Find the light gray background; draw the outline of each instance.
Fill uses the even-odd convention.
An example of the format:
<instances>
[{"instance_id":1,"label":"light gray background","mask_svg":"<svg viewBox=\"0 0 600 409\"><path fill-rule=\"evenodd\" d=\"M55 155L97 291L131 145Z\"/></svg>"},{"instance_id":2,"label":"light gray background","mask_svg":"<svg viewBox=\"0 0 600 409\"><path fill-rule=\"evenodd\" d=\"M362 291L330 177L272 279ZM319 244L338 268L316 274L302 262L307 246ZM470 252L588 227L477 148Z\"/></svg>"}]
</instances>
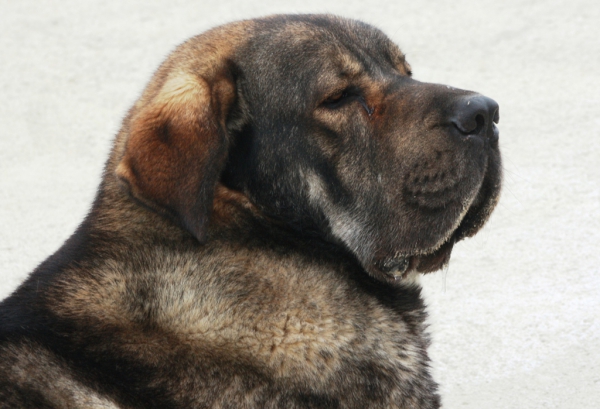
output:
<instances>
[{"instance_id":1,"label":"light gray background","mask_svg":"<svg viewBox=\"0 0 600 409\"><path fill-rule=\"evenodd\" d=\"M478 91L499 101L501 109L501 146L504 156L505 188L498 208L484 232L456 247L449 269L423 279L430 313L433 367L447 408L600 408L600 151L600 3L594 0L504 1L453 0L420 2L415 0L359 1L201 1L179 0L160 1L0 0L0 299L9 294L37 264L59 247L83 218L93 198L111 142L127 109L139 94L155 68L176 44L219 23L277 12L329 12L362 19L383 29L407 54L417 79L448 84Z\"/></svg>"}]
</instances>

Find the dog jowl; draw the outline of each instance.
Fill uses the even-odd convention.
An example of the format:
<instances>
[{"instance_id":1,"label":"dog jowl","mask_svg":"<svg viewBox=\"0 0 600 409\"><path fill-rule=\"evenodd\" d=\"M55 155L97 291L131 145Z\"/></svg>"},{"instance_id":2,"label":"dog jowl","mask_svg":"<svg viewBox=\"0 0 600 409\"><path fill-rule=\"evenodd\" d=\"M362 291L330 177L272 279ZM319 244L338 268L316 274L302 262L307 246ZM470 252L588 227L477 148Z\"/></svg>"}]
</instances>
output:
<instances>
[{"instance_id":1,"label":"dog jowl","mask_svg":"<svg viewBox=\"0 0 600 409\"><path fill-rule=\"evenodd\" d=\"M272 16L225 25L188 40L167 57L128 114L116 139L93 208L73 236L0 305L0 407L228 408L437 408L441 404L429 372L424 307L416 277L448 264L454 243L478 232L497 203L501 181L501 164L498 143L498 104L478 93L416 81L402 52L382 32L364 23L325 15Z\"/></svg>"}]
</instances>

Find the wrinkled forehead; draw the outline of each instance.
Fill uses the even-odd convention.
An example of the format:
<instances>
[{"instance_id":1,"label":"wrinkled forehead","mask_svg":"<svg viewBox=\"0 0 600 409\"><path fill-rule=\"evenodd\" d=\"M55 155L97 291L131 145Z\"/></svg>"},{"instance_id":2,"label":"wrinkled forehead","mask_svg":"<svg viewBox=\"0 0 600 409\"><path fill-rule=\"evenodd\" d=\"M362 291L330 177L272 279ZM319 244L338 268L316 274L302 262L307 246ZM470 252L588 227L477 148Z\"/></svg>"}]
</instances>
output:
<instances>
[{"instance_id":1,"label":"wrinkled forehead","mask_svg":"<svg viewBox=\"0 0 600 409\"><path fill-rule=\"evenodd\" d=\"M315 82L332 81L336 78L351 78L363 75L377 77L393 71L402 75L410 75L410 67L405 60L405 56L389 38L379 30L367 24L358 21L329 16L290 16L283 18L275 18L264 20L252 46L255 61L259 64L263 73L288 83L308 85Z\"/></svg>"}]
</instances>

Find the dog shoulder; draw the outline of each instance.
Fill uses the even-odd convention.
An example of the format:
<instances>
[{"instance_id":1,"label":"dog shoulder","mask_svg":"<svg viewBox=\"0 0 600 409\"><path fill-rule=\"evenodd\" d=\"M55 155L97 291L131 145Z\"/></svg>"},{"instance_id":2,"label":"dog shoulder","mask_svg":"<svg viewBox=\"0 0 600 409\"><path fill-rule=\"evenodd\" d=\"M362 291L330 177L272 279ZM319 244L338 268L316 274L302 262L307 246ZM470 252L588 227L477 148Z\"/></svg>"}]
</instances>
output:
<instances>
[{"instance_id":1,"label":"dog shoulder","mask_svg":"<svg viewBox=\"0 0 600 409\"><path fill-rule=\"evenodd\" d=\"M2 349L3 363L0 369L9 383L15 407L45 407L35 399L47 399L47 407L80 407L97 399L99 407L126 407L127 400L119 388L141 390L141 401L162 402L165 408L175 401L191 405L216 399L230 402L263 401L265 407L313 401L312 407L334 407L357 388L376 390L387 401L417 379L432 382L423 370L426 360L422 321L424 312L416 287L393 293L374 282L329 244L289 238L285 231L269 229L259 222L239 227L249 219L239 213L254 211L241 201L219 193L213 221L216 225L222 217L224 226L215 229L206 245L142 246L122 253L115 242L104 248L95 240L96 252L61 270L51 283L43 283L44 299L51 301L38 308L53 332L38 332L39 318L20 307L18 321L31 327L18 343L5 343ZM40 269L28 281L30 288L43 273ZM58 352L51 352L33 339L38 339ZM369 372L372 384L364 384L364 374ZM81 266L95 266L82 272ZM343 383L338 374L345 373Z\"/></svg>"}]
</instances>

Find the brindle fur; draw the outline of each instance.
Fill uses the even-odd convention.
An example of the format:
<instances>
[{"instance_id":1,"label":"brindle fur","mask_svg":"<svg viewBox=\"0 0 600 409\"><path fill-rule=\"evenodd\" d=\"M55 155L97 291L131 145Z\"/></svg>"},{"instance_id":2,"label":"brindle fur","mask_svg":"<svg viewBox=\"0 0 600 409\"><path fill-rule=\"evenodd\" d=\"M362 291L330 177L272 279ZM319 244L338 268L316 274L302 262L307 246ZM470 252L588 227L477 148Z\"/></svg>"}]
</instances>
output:
<instances>
[{"instance_id":1,"label":"brindle fur","mask_svg":"<svg viewBox=\"0 0 600 409\"><path fill-rule=\"evenodd\" d=\"M447 263L453 243L474 233L485 223L497 200L500 183L500 158L496 141L462 139L444 120L454 100L474 93L415 81L401 51L380 31L363 23L330 16L279 16L224 25L187 41L168 56L126 118L109 159L92 210L71 238L0 305L0 408L439 408L440 402L428 366L424 307L415 278L418 272L434 271ZM394 278L393 265L409 263L407 271Z\"/></svg>"}]
</instances>

